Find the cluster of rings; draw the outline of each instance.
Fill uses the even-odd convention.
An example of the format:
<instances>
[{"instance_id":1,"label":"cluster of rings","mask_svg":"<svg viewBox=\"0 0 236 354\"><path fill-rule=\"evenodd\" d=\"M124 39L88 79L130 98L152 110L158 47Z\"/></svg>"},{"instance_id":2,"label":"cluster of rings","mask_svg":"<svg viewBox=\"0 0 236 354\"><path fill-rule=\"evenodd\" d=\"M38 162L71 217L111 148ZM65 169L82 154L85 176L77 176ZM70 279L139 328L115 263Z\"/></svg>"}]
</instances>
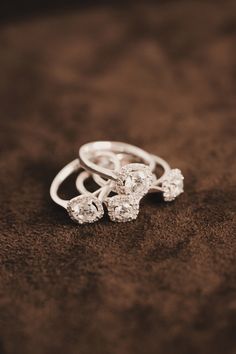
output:
<instances>
[{"instance_id":1,"label":"cluster of rings","mask_svg":"<svg viewBox=\"0 0 236 354\"><path fill-rule=\"evenodd\" d=\"M179 169L171 169L168 163L160 157L151 154L135 146L126 143L106 141L98 141L85 144L79 150L79 157L68 164L57 174L52 183L50 189L50 195L54 202L66 209L71 219L80 224L92 223L103 217L104 213L104 205L106 206L110 219L115 222L125 222L137 219L141 199L148 193L157 191L162 192L164 201L172 201L183 192L183 181L184 177ZM79 195L69 200L62 199L58 194L59 187L69 176L77 171L78 175L76 181L76 185ZM89 191L85 181L92 178L98 187L95 191ZM162 175L158 176L157 169L162 168Z\"/></svg>"}]
</instances>

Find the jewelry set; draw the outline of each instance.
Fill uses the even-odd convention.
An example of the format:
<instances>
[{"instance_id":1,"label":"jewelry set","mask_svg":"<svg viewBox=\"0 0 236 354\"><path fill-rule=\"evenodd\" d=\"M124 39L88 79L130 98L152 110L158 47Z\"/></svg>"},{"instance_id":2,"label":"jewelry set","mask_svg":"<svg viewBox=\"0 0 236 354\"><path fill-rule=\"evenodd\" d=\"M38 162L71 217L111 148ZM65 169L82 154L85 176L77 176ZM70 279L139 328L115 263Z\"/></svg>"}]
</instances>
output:
<instances>
[{"instance_id":1,"label":"jewelry set","mask_svg":"<svg viewBox=\"0 0 236 354\"><path fill-rule=\"evenodd\" d=\"M164 201L168 202L172 201L183 192L183 181L184 177L179 169L171 169L168 163L158 156L149 153L135 146L121 142L105 141L98 141L88 143L80 147L79 152L79 156L68 164L57 174L52 183L50 189L50 194L53 201L59 205L66 209L71 219L80 224L92 223L102 218L104 214L104 205L112 222L125 222L135 220L139 214L140 202L143 197L148 193L155 192L162 192ZM77 172L78 174L76 181L76 185L79 195L70 200L62 199L58 194L59 187L69 176ZM93 179L97 187L96 191L90 191L87 186L87 180ZM160 168L162 172L160 175Z\"/></svg>"}]
</instances>

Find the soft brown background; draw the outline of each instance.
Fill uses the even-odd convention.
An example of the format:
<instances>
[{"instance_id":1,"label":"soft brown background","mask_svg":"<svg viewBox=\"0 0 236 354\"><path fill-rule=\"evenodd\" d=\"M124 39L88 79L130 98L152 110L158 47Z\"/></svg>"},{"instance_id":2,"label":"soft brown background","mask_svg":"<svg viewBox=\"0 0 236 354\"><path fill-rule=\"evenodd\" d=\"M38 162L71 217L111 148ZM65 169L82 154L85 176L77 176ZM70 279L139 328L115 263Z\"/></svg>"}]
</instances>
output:
<instances>
[{"instance_id":1,"label":"soft brown background","mask_svg":"<svg viewBox=\"0 0 236 354\"><path fill-rule=\"evenodd\" d=\"M155 3L144 2L115 5L102 4L78 7L25 18L3 21L0 28L0 143L1 147L0 174L1 219L0 226L0 353L6 354L155 354L236 353L236 235L234 225L235 200L236 50L236 2L230 1L183 1ZM65 212L51 202L48 192L51 180L61 167L76 156L79 144L98 139L120 140L135 144L165 158L175 167L179 167L185 175L186 191L176 202L166 204L157 196L145 198L138 221L124 224L115 224L105 219L93 225L79 226L72 223Z\"/></svg>"}]
</instances>

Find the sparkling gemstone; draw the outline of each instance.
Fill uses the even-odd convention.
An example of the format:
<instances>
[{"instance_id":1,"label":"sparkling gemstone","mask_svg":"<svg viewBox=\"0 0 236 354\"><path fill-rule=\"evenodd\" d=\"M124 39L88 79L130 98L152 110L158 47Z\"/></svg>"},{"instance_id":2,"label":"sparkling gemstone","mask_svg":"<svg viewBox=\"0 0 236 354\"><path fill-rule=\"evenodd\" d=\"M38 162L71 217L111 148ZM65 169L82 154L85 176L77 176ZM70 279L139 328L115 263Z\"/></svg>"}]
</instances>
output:
<instances>
[{"instance_id":1,"label":"sparkling gemstone","mask_svg":"<svg viewBox=\"0 0 236 354\"><path fill-rule=\"evenodd\" d=\"M184 178L180 170L178 169L174 169L170 170L165 178L162 183L162 187L164 199L166 201L171 201L173 200L179 195L184 192L183 191L184 184L183 182Z\"/></svg>"},{"instance_id":2,"label":"sparkling gemstone","mask_svg":"<svg viewBox=\"0 0 236 354\"><path fill-rule=\"evenodd\" d=\"M142 196L146 194L150 188L152 184L153 180L153 175L149 167L143 164L133 163L127 165L122 168L119 174L116 184L116 191L121 194L137 194Z\"/></svg>"},{"instance_id":3,"label":"sparkling gemstone","mask_svg":"<svg viewBox=\"0 0 236 354\"><path fill-rule=\"evenodd\" d=\"M72 208L73 212L78 214L82 220L84 217L84 219L88 218L93 217L93 215L97 212L97 208L91 201L87 203L84 203L81 205L78 204L73 207L75 208Z\"/></svg>"},{"instance_id":4,"label":"sparkling gemstone","mask_svg":"<svg viewBox=\"0 0 236 354\"><path fill-rule=\"evenodd\" d=\"M136 172L132 172L127 178L125 182L125 186L126 194L133 193L142 193L143 187L145 180L146 175L145 174L143 171L138 171Z\"/></svg>"},{"instance_id":5,"label":"sparkling gemstone","mask_svg":"<svg viewBox=\"0 0 236 354\"><path fill-rule=\"evenodd\" d=\"M76 197L69 201L67 209L69 214L72 219L80 224L89 223L90 223L94 222L102 217L104 212L102 205L102 204L96 197L92 196L89 196L81 195L77 197Z\"/></svg>"},{"instance_id":6,"label":"sparkling gemstone","mask_svg":"<svg viewBox=\"0 0 236 354\"><path fill-rule=\"evenodd\" d=\"M120 195L116 195L116 196L109 198L108 197L106 203L107 205L108 213L111 220L117 222L125 222L133 220L137 218L139 211L139 200L134 199L132 196Z\"/></svg>"},{"instance_id":7,"label":"sparkling gemstone","mask_svg":"<svg viewBox=\"0 0 236 354\"><path fill-rule=\"evenodd\" d=\"M122 203L124 204L115 207L114 213L116 217L121 217L126 219L129 218L130 214L132 211L132 205L130 203L126 202Z\"/></svg>"}]
</instances>

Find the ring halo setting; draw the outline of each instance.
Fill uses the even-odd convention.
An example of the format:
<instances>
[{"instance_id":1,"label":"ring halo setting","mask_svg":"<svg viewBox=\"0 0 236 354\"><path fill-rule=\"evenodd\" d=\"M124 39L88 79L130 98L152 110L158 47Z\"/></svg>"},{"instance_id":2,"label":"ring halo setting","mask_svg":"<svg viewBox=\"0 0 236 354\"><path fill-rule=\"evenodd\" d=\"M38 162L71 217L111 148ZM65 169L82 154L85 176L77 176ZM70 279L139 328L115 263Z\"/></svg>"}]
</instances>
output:
<instances>
[{"instance_id":1,"label":"ring halo setting","mask_svg":"<svg viewBox=\"0 0 236 354\"><path fill-rule=\"evenodd\" d=\"M80 224L91 223L93 223L103 217L104 211L101 201L96 197L92 195L81 195L72 199L68 202L67 209L68 213L72 220Z\"/></svg>"},{"instance_id":2,"label":"ring halo setting","mask_svg":"<svg viewBox=\"0 0 236 354\"><path fill-rule=\"evenodd\" d=\"M115 188L117 193L120 194L130 195L133 194L143 196L147 194L152 185L154 180L154 176L149 166L139 163L131 163L122 167L118 175L116 182Z\"/></svg>"}]
</instances>

